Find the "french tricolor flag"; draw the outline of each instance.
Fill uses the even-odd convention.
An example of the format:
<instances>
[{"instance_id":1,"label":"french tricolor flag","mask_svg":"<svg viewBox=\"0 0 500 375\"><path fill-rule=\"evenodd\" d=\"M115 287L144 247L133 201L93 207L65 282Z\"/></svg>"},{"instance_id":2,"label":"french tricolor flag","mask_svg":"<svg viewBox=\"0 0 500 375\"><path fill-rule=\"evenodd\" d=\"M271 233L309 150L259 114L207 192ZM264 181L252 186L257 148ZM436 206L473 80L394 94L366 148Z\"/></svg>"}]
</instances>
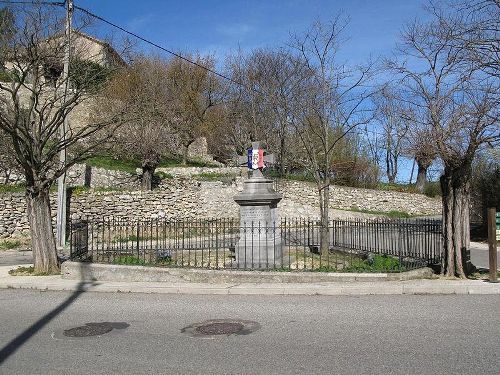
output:
<instances>
[{"instance_id":1,"label":"french tricolor flag","mask_svg":"<svg viewBox=\"0 0 500 375\"><path fill-rule=\"evenodd\" d=\"M247 150L248 154L248 168L251 169L255 169L264 168L264 150L262 149L249 149Z\"/></svg>"}]
</instances>

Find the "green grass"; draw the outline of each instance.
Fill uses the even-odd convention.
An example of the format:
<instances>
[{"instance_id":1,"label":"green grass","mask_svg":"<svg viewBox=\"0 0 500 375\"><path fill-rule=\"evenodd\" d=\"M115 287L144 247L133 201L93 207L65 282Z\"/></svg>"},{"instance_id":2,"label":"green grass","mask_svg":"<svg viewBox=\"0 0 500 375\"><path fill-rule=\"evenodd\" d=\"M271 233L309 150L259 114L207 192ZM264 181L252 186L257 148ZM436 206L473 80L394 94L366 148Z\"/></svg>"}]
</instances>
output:
<instances>
[{"instance_id":1,"label":"green grass","mask_svg":"<svg viewBox=\"0 0 500 375\"><path fill-rule=\"evenodd\" d=\"M208 162L204 160L196 158L190 158L184 166L182 163L182 159L174 155L166 156L161 158L159 166L164 168L173 167L212 167L216 166L216 164Z\"/></svg>"},{"instance_id":2,"label":"green grass","mask_svg":"<svg viewBox=\"0 0 500 375\"><path fill-rule=\"evenodd\" d=\"M411 215L406 212L394 210L388 211L382 211L372 210L362 209L355 207L351 207L349 211L363 213L381 215L391 218L409 218L413 216Z\"/></svg>"},{"instance_id":3,"label":"green grass","mask_svg":"<svg viewBox=\"0 0 500 375\"><path fill-rule=\"evenodd\" d=\"M406 269L401 266L399 259L385 255L376 255L370 260L365 260L354 263L343 270L349 272L382 272L399 271L403 271Z\"/></svg>"},{"instance_id":4,"label":"green grass","mask_svg":"<svg viewBox=\"0 0 500 375\"><path fill-rule=\"evenodd\" d=\"M120 256L114 259L113 262L114 264L123 265L146 265L147 263L145 260L135 256L128 255L126 256Z\"/></svg>"},{"instance_id":5,"label":"green grass","mask_svg":"<svg viewBox=\"0 0 500 375\"><path fill-rule=\"evenodd\" d=\"M136 173L136 168L140 168L140 162L136 160L118 159L112 157L106 156L96 156L89 159L85 163L91 166L105 169L110 170L115 170L129 173L134 174Z\"/></svg>"},{"instance_id":6,"label":"green grass","mask_svg":"<svg viewBox=\"0 0 500 375\"><path fill-rule=\"evenodd\" d=\"M22 245L21 241L17 240L6 240L2 242L0 242L0 250L8 250L17 248L21 246Z\"/></svg>"},{"instance_id":7,"label":"green grass","mask_svg":"<svg viewBox=\"0 0 500 375\"><path fill-rule=\"evenodd\" d=\"M14 184L16 185L6 184L7 185L2 184L1 186L0 184L0 193L18 193L25 192L26 190L26 188L24 184Z\"/></svg>"},{"instance_id":8,"label":"green grass","mask_svg":"<svg viewBox=\"0 0 500 375\"><path fill-rule=\"evenodd\" d=\"M32 266L27 267L23 266L19 266L18 268L9 270L8 273L12 276L45 276L54 275L52 274L41 272L35 272L34 267Z\"/></svg>"},{"instance_id":9,"label":"green grass","mask_svg":"<svg viewBox=\"0 0 500 375\"><path fill-rule=\"evenodd\" d=\"M135 174L137 168L141 168L141 163L139 159L133 159L117 158L105 155L91 157L86 162L89 166L97 167L109 170L115 170ZM215 165L208 162L196 159L189 159L186 165L182 165L180 158L173 156L164 156L160 161L158 167L162 167L166 168L171 167L202 167L213 166ZM164 177L159 176L160 178Z\"/></svg>"}]
</instances>

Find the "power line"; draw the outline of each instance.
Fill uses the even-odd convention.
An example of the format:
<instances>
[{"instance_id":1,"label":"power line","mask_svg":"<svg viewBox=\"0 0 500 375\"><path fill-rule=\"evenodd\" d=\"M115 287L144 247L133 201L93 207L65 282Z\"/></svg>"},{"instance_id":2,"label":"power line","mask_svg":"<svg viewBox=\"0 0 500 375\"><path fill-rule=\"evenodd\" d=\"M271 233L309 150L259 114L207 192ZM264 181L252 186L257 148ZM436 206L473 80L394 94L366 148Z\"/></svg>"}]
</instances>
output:
<instances>
[{"instance_id":1,"label":"power line","mask_svg":"<svg viewBox=\"0 0 500 375\"><path fill-rule=\"evenodd\" d=\"M215 75L228 81L238 85L246 88L262 95L265 95L258 90L249 87L243 83L235 80L225 75L203 65L187 58L162 46L128 30L91 12L88 10L75 5L74 8L85 13L90 16L101 21L130 35L140 40L161 50L166 52L191 64L201 68Z\"/></svg>"},{"instance_id":2,"label":"power line","mask_svg":"<svg viewBox=\"0 0 500 375\"><path fill-rule=\"evenodd\" d=\"M6 4L23 5L46 5L59 6L63 6L65 5L65 1L61 2L54 2L34 1L12 1L0 0L0 3Z\"/></svg>"}]
</instances>

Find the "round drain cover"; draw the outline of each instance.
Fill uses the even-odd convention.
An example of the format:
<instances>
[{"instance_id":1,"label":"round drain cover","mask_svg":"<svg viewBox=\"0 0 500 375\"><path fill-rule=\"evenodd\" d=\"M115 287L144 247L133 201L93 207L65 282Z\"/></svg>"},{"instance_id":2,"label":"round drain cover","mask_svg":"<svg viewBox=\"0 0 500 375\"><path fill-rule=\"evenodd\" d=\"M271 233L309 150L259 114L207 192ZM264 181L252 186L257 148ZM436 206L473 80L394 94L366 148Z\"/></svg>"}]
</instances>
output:
<instances>
[{"instance_id":1,"label":"round drain cover","mask_svg":"<svg viewBox=\"0 0 500 375\"><path fill-rule=\"evenodd\" d=\"M192 337L209 338L233 335L247 335L259 329L261 325L256 322L243 320L221 319L215 319L193 324L182 329L181 330L182 333L186 333Z\"/></svg>"},{"instance_id":2,"label":"round drain cover","mask_svg":"<svg viewBox=\"0 0 500 375\"><path fill-rule=\"evenodd\" d=\"M113 330L113 326L106 322L104 323L88 323L84 326L77 327L68 329L63 332L64 336L71 337L82 337L97 336L105 334Z\"/></svg>"},{"instance_id":3,"label":"round drain cover","mask_svg":"<svg viewBox=\"0 0 500 375\"><path fill-rule=\"evenodd\" d=\"M244 325L242 323L228 322L217 322L213 323L210 323L196 327L195 331L204 335L221 335L226 334L224 335L232 334L236 333L244 329Z\"/></svg>"}]
</instances>

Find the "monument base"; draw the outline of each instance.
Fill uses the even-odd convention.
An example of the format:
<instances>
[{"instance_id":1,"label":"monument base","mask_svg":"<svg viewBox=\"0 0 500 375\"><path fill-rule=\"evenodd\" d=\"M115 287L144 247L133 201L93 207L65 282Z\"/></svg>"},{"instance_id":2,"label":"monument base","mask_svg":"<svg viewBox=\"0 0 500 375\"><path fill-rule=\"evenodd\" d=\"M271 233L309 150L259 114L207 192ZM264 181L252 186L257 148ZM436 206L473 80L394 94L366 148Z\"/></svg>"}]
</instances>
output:
<instances>
[{"instance_id":1,"label":"monument base","mask_svg":"<svg viewBox=\"0 0 500 375\"><path fill-rule=\"evenodd\" d=\"M258 240L258 236L249 235L245 237L241 237L235 248L235 255L236 259L235 264L237 268L248 269L266 269L279 268L288 264L287 259L283 259L282 245L280 236L268 236L267 239L262 240Z\"/></svg>"}]
</instances>

